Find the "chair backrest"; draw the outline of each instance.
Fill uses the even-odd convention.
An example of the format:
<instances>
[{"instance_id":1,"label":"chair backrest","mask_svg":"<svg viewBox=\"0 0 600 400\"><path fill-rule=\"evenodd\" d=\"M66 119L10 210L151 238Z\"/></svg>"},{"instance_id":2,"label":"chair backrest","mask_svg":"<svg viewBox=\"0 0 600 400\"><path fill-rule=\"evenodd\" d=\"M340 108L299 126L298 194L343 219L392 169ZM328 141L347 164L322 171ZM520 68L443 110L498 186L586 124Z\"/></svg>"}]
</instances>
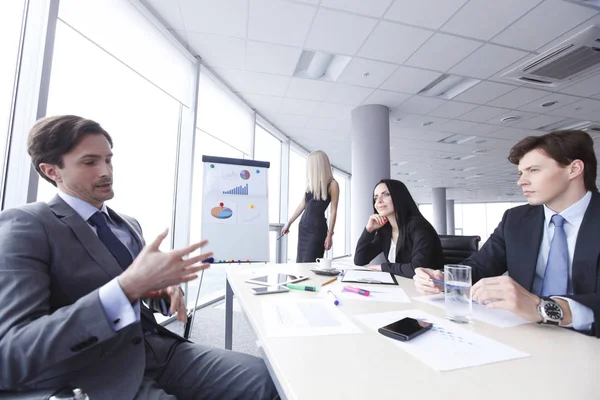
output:
<instances>
[{"instance_id":1,"label":"chair backrest","mask_svg":"<svg viewBox=\"0 0 600 400\"><path fill-rule=\"evenodd\" d=\"M479 236L468 236L446 235L439 235L443 251L445 261L443 262L446 264L458 264L462 262L474 253L478 251L479 243L481 239Z\"/></svg>"}]
</instances>

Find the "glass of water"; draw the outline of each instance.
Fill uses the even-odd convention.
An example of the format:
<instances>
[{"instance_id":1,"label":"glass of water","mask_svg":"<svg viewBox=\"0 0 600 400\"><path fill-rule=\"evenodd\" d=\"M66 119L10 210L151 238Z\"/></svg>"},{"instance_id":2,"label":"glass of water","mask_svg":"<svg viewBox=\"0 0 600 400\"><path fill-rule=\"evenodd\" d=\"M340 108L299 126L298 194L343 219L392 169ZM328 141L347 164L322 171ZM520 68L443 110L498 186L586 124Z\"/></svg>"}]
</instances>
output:
<instances>
[{"instance_id":1,"label":"glass of water","mask_svg":"<svg viewBox=\"0 0 600 400\"><path fill-rule=\"evenodd\" d=\"M472 272L470 266L462 265L445 265L444 270L445 280L445 308L446 318L451 321L459 323L470 323L472 311L472 296L471 292L472 282Z\"/></svg>"}]
</instances>

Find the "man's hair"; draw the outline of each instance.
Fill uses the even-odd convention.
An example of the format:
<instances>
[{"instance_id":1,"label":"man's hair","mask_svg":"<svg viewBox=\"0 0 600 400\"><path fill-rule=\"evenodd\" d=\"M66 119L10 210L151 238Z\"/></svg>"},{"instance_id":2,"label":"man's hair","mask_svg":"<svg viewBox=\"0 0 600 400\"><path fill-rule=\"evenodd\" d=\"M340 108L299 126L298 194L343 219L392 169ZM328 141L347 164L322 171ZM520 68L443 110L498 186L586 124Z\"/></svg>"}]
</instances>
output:
<instances>
[{"instance_id":1,"label":"man's hair","mask_svg":"<svg viewBox=\"0 0 600 400\"><path fill-rule=\"evenodd\" d=\"M512 164L518 165L521 159L528 153L533 150L539 150L556 161L559 165L566 166L576 160L581 160L584 165L584 184L587 191L597 191L596 181L597 171L597 161L594 149L594 143L592 138L586 132L579 130L562 130L553 132L540 136L533 136L527 137L518 142L510 151L508 159Z\"/></svg>"},{"instance_id":2,"label":"man's hair","mask_svg":"<svg viewBox=\"0 0 600 400\"><path fill-rule=\"evenodd\" d=\"M30 131L28 137L28 152L31 157L33 164L39 175L56 187L56 183L42 172L39 166L42 163L54 164L63 169L63 156L72 150L86 135L101 134L105 136L112 149L113 143L111 137L97 122L77 116L71 115L60 115L43 118L37 121Z\"/></svg>"}]
</instances>

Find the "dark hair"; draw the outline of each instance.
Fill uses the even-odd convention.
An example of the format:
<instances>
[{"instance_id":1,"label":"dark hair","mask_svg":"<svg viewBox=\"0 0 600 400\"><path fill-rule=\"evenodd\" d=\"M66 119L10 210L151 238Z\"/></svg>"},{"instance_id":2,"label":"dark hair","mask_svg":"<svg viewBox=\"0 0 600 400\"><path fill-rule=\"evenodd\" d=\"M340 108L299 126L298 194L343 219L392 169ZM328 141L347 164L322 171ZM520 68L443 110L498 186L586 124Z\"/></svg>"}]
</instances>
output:
<instances>
[{"instance_id":1,"label":"dark hair","mask_svg":"<svg viewBox=\"0 0 600 400\"><path fill-rule=\"evenodd\" d=\"M40 176L55 186L57 184L42 172L39 166L42 163L54 164L63 169L63 156L73 149L86 135L101 134L105 136L112 149L113 143L111 137L97 122L77 116L71 115L61 115L43 118L37 121L29 132L28 139L28 152L31 157L33 165Z\"/></svg>"},{"instance_id":2,"label":"dark hair","mask_svg":"<svg viewBox=\"0 0 600 400\"><path fill-rule=\"evenodd\" d=\"M401 181L390 179L383 179L378 182L373 191L380 184L385 184L389 191L394 208L394 212L399 231L398 244L403 247L406 245L408 223L411 218L416 216L423 217L417 206L408 189ZM385 230L391 230L391 226L387 224L380 229ZM373 207L376 214L375 200L373 200Z\"/></svg>"},{"instance_id":3,"label":"dark hair","mask_svg":"<svg viewBox=\"0 0 600 400\"><path fill-rule=\"evenodd\" d=\"M584 165L584 184L587 191L597 191L596 181L597 171L597 161L594 149L594 143L592 138L586 132L579 130L562 130L553 132L540 136L530 136L523 139L516 144L510 151L508 159L512 164L518 165L521 159L529 152L536 149L540 150L545 154L553 159L559 164L563 166L567 166L575 160L581 160Z\"/></svg>"}]
</instances>

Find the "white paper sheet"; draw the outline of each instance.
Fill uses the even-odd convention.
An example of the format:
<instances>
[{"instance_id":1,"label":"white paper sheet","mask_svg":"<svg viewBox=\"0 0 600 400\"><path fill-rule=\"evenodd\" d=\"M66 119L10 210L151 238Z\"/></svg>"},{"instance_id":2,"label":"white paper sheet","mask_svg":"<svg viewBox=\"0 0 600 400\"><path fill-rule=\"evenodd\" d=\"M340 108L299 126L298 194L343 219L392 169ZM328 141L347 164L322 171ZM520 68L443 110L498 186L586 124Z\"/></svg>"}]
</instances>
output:
<instances>
[{"instance_id":1,"label":"white paper sheet","mask_svg":"<svg viewBox=\"0 0 600 400\"><path fill-rule=\"evenodd\" d=\"M432 322L434 326L431 330L407 342L403 342L380 335L382 340L388 340L397 346L433 369L439 371L447 371L514 359L523 358L531 355L523 352L460 327L452 322L432 316L420 310L404 310L391 312L359 315L354 317L359 321L375 331L379 328L403 318L408 317Z\"/></svg>"},{"instance_id":2,"label":"white paper sheet","mask_svg":"<svg viewBox=\"0 0 600 400\"><path fill-rule=\"evenodd\" d=\"M324 301L320 299L302 300L297 299L289 300L268 301L263 303L263 316L268 337L286 337L309 336L330 335L363 333L358 327L334 305Z\"/></svg>"},{"instance_id":3,"label":"white paper sheet","mask_svg":"<svg viewBox=\"0 0 600 400\"><path fill-rule=\"evenodd\" d=\"M390 273L387 272L373 271L351 270L347 270L344 275L342 279L343 282L352 282L375 283L382 283L393 284L394 281Z\"/></svg>"},{"instance_id":4,"label":"white paper sheet","mask_svg":"<svg viewBox=\"0 0 600 400\"><path fill-rule=\"evenodd\" d=\"M411 299L402 289L397 286L390 286L386 287L378 286L362 286L362 288L370 291L370 296L365 296L343 290L344 286L353 285L349 283L341 283L338 281L337 283L333 283L325 286L320 289L319 294L320 297L325 297L328 290L331 290L342 304L343 304L345 300L357 300L373 302L384 302L407 303L411 303Z\"/></svg>"},{"instance_id":5,"label":"white paper sheet","mask_svg":"<svg viewBox=\"0 0 600 400\"><path fill-rule=\"evenodd\" d=\"M341 270L349 270L347 269L356 270L368 270L368 266L356 266L354 263L352 258L348 257L346 258L336 259L332 261L332 267Z\"/></svg>"},{"instance_id":6,"label":"white paper sheet","mask_svg":"<svg viewBox=\"0 0 600 400\"><path fill-rule=\"evenodd\" d=\"M484 306L478 303L474 302L472 306L472 318L498 327L503 328L512 327L528 323L528 321L506 310L492 309L488 309ZM427 296L413 297L413 299L430 304L439 308L445 308L444 294L442 293L437 295Z\"/></svg>"}]
</instances>

